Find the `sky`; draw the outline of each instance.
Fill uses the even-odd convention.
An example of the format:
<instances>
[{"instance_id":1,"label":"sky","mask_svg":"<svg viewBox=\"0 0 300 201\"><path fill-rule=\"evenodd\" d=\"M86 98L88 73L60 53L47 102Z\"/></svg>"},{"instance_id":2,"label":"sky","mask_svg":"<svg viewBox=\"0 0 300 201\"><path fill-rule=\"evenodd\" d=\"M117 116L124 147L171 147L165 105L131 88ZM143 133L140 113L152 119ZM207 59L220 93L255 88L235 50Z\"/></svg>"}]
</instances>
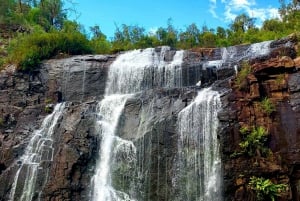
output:
<instances>
[{"instance_id":1,"label":"sky","mask_svg":"<svg viewBox=\"0 0 300 201\"><path fill-rule=\"evenodd\" d=\"M209 28L215 28L220 25L226 29L238 14L245 13L249 16L256 18L256 25L261 26L263 20L278 17L279 0L73 0L72 2L77 14L72 13L69 17L76 20L85 27L88 32L90 26L98 25L103 33L109 38L113 37L117 25L121 28L122 24L131 25L137 25L145 28L146 32L154 31L160 27L166 27L168 19L172 18L172 23L177 30L184 30L189 25L195 22L199 29L205 25ZM71 7L71 5L66 4L66 7Z\"/></svg>"}]
</instances>

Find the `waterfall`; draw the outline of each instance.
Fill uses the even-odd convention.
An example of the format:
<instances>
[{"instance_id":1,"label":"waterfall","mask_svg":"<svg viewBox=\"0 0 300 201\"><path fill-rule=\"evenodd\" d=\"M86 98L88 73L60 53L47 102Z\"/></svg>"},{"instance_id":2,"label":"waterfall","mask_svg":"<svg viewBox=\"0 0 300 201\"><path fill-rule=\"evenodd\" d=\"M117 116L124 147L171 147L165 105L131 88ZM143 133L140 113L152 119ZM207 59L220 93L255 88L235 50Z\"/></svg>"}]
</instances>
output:
<instances>
[{"instance_id":1,"label":"waterfall","mask_svg":"<svg viewBox=\"0 0 300 201\"><path fill-rule=\"evenodd\" d=\"M180 135L178 143L178 156L175 162L176 172L172 182L176 190L174 194L176 194L173 200L180 201L218 201L222 200L221 195L221 160L219 151L219 143L217 137L218 122L217 113L221 106L220 98L218 92L214 91L209 88L207 88L199 92L195 100L178 114L178 131Z\"/></svg>"},{"instance_id":2,"label":"waterfall","mask_svg":"<svg viewBox=\"0 0 300 201\"><path fill-rule=\"evenodd\" d=\"M121 95L116 94L107 96L99 103L98 108L99 119L98 120L98 127L101 138L100 157L96 169L96 173L93 179L94 186L93 195L93 200L98 201L113 201L121 199L121 192L119 193L112 188L111 183L111 171L110 173L111 165L111 159L114 142L116 137L114 136L117 126L119 117L121 113L126 101L130 96L130 94ZM124 194L124 197L128 197L128 196Z\"/></svg>"},{"instance_id":3,"label":"waterfall","mask_svg":"<svg viewBox=\"0 0 300 201\"><path fill-rule=\"evenodd\" d=\"M171 49L168 47L162 47L159 53L155 48L150 48L143 50L134 50L118 56L116 60L110 65L106 86L104 99L99 102L98 107L98 116L97 125L101 140L99 157L96 168L96 172L92 180L93 185L92 196L92 201L128 201L136 199L130 196L135 193L126 193L118 189L113 188L123 181L115 181L121 179L121 173L130 174L131 168L135 166L136 160L136 148L132 142L117 137L116 132L118 126L118 122L126 101L135 93L156 87L181 87L181 65L183 57L183 51L176 51L172 61L166 61L166 54ZM112 171L116 172L117 169L118 173L112 175Z\"/></svg>"},{"instance_id":4,"label":"waterfall","mask_svg":"<svg viewBox=\"0 0 300 201\"><path fill-rule=\"evenodd\" d=\"M113 63L110 67L109 72L106 90L105 92L107 95L116 93L123 94L133 93L149 89L156 87L181 87L181 65L183 57L183 51L176 51L172 61L167 63L165 60L165 52L170 49L167 47L162 48L160 55L154 48L150 48L143 50L133 50L119 56Z\"/></svg>"},{"instance_id":5,"label":"waterfall","mask_svg":"<svg viewBox=\"0 0 300 201\"><path fill-rule=\"evenodd\" d=\"M46 117L43 121L41 126L39 130L34 131L32 136L26 149L24 155L20 159L18 163L21 164L15 176L10 196L10 201L30 201L36 196L40 197L40 193L44 186L47 180L49 171L47 167L53 160L53 140L52 136L57 125L58 121L62 115L65 107L65 103L61 103L56 105L52 113Z\"/></svg>"},{"instance_id":6,"label":"waterfall","mask_svg":"<svg viewBox=\"0 0 300 201\"><path fill-rule=\"evenodd\" d=\"M85 65L84 68L83 72L82 85L82 93L81 102L83 102L85 94L85 86L86 72L87 67Z\"/></svg>"},{"instance_id":7,"label":"waterfall","mask_svg":"<svg viewBox=\"0 0 300 201\"><path fill-rule=\"evenodd\" d=\"M237 46L233 46L221 48L221 54L219 59L215 60L205 61L203 65L206 68L213 67L220 68L229 67L233 67L235 70L235 65L244 60L247 60L262 56L268 55L269 54L271 49L270 46L272 41L266 41L264 42L256 43L249 45L245 45L245 48L240 48L239 52Z\"/></svg>"}]
</instances>

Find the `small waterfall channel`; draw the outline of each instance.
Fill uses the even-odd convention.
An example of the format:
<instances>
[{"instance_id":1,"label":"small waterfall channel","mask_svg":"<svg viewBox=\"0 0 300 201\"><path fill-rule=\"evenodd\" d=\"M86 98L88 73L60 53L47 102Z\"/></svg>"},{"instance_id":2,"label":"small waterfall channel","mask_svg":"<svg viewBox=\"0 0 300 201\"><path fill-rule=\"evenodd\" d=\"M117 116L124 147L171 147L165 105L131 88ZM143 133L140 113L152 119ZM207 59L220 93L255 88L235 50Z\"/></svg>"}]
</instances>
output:
<instances>
[{"instance_id":1,"label":"small waterfall channel","mask_svg":"<svg viewBox=\"0 0 300 201\"><path fill-rule=\"evenodd\" d=\"M178 150L178 157L174 164L177 169L173 181L174 187L178 190L179 194L173 200L200 201L218 201L222 200L221 177L221 160L219 147L219 143L217 138L218 124L217 114L221 107L220 95L215 91L207 88L200 91L192 103L182 110L178 115L178 129L179 133Z\"/></svg>"},{"instance_id":2,"label":"small waterfall channel","mask_svg":"<svg viewBox=\"0 0 300 201\"><path fill-rule=\"evenodd\" d=\"M34 131L32 136L26 149L24 154L19 161L20 165L18 170L15 176L10 196L10 201L24 201L39 200L40 194L47 180L49 171L47 167L53 160L53 141L52 137L55 129L60 118L62 117L65 106L65 103L58 103L55 107L52 113L46 117L43 121L41 126L39 130Z\"/></svg>"}]
</instances>

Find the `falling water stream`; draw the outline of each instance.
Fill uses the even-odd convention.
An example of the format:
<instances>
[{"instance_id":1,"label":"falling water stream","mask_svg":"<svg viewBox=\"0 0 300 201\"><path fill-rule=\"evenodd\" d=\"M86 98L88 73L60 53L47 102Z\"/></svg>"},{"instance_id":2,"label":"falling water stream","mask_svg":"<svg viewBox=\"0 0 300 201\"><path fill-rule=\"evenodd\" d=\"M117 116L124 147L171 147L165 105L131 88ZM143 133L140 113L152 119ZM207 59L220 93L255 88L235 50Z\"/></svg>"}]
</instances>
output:
<instances>
[{"instance_id":1,"label":"falling water stream","mask_svg":"<svg viewBox=\"0 0 300 201\"><path fill-rule=\"evenodd\" d=\"M143 50L133 50L119 56L111 65L108 74L108 79L106 85L105 96L103 100L99 102L98 119L98 127L101 139L100 156L97 166L96 173L93 178L93 186L92 201L119 201L135 200L124 192L119 191L113 188L112 183L111 167L114 160L113 155L115 156L117 153L113 154L114 151L118 152L120 148L127 149L129 146L131 151L136 149L132 142L121 139L114 135L118 125L118 121L124 107L126 100L138 92L156 87L173 87L181 85L181 64L183 56L183 51L177 51L171 62L165 62L165 54L169 49L169 47L162 47L161 51L157 52L154 48L150 48ZM132 161L135 161L134 156Z\"/></svg>"},{"instance_id":2,"label":"falling water stream","mask_svg":"<svg viewBox=\"0 0 300 201\"><path fill-rule=\"evenodd\" d=\"M221 162L218 138L217 139L218 121L217 114L221 107L220 97L218 92L214 91L209 88L207 88L200 91L194 101L181 111L178 115L178 129L179 133L178 150L178 157L174 164L177 169L177 171L173 179L173 183L176 189L180 192L174 200L197 201L218 201L222 200L221 191Z\"/></svg>"},{"instance_id":3,"label":"falling water stream","mask_svg":"<svg viewBox=\"0 0 300 201\"><path fill-rule=\"evenodd\" d=\"M65 107L65 103L61 103L56 105L52 113L46 117L43 121L41 126L39 130L34 131L32 136L23 156L19 159L20 166L15 176L10 196L10 201L31 201L38 193L38 200L42 189L48 178L49 169L43 167L53 161L53 140L52 138L54 131L59 119L62 115Z\"/></svg>"},{"instance_id":4,"label":"falling water stream","mask_svg":"<svg viewBox=\"0 0 300 201\"><path fill-rule=\"evenodd\" d=\"M159 53L152 48L144 50L136 50L120 55L110 67L106 86L105 97L99 104L99 110L98 127L101 138L100 156L98 162L95 175L93 178L93 188L92 201L125 201L136 200L135 193L128 190L126 193L118 189L114 189L113 183L120 183L120 181L113 181L115 177L112 174L112 169L116 169L120 171L128 171L136 172L135 166L137 161L136 148L132 142L120 139L115 133L118 125L118 121L127 100L137 92L157 87L181 87L181 64L183 56L183 51L177 51L171 62L164 62L164 55L168 48L164 47ZM218 93L208 89L198 93L196 100L178 114L178 124L180 139L178 142L178 157L176 166L178 167L175 177L177 180L174 185L180 193L176 200L198 201L217 201L221 200L220 186L220 160L218 143L217 138L217 112L220 106L220 102ZM122 157L125 155L125 162L119 161L114 158L123 150ZM137 176L132 173L121 173L131 177ZM143 188L134 188L133 189L143 190ZM133 185L142 185L137 182ZM141 161L146 161L151 159L144 159ZM144 180L145 174L140 180ZM136 179L128 179L133 182ZM120 175L117 179L122 179ZM158 182L157 186L161 186ZM149 198L142 198L148 200Z\"/></svg>"}]
</instances>

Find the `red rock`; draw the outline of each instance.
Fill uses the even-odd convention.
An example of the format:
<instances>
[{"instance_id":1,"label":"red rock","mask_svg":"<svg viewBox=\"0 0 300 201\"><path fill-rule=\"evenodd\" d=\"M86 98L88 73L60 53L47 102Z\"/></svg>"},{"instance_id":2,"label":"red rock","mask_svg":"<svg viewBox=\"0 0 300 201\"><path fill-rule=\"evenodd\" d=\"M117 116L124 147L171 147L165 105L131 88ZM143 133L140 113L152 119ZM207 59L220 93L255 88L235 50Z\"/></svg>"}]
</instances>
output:
<instances>
[{"instance_id":1,"label":"red rock","mask_svg":"<svg viewBox=\"0 0 300 201\"><path fill-rule=\"evenodd\" d=\"M294 59L294 62L296 67L300 67L300 57L296 57L298 58Z\"/></svg>"},{"instance_id":2,"label":"red rock","mask_svg":"<svg viewBox=\"0 0 300 201\"><path fill-rule=\"evenodd\" d=\"M295 62L291 58L287 56L284 56L282 57L278 60L282 63L280 64L286 68L291 68L295 66Z\"/></svg>"}]
</instances>

